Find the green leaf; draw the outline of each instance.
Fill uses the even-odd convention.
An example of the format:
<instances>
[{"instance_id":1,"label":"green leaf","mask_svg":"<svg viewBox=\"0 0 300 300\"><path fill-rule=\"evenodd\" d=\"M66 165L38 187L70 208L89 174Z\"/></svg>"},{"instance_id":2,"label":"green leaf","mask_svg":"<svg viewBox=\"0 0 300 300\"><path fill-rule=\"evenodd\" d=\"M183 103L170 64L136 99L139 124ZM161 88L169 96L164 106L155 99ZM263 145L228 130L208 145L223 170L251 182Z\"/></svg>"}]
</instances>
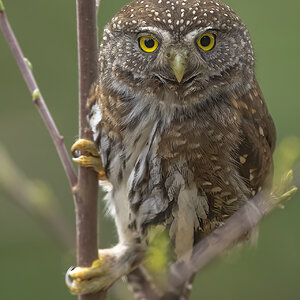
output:
<instances>
[{"instance_id":1,"label":"green leaf","mask_svg":"<svg viewBox=\"0 0 300 300\"><path fill-rule=\"evenodd\" d=\"M273 185L275 186L280 184L282 180L283 174L285 174L291 170L296 164L298 160L299 162L300 156L300 141L299 137L294 136L291 136L284 138L281 142L277 147L274 157L275 170Z\"/></svg>"},{"instance_id":2,"label":"green leaf","mask_svg":"<svg viewBox=\"0 0 300 300\"><path fill-rule=\"evenodd\" d=\"M293 168L300 159L300 139L294 136L290 136L283 139L281 143L278 146L274 156L274 161L275 169L273 181L272 192L273 199L274 205L278 205L282 207L285 202L293 197L297 190L297 188L293 186Z\"/></svg>"}]
</instances>

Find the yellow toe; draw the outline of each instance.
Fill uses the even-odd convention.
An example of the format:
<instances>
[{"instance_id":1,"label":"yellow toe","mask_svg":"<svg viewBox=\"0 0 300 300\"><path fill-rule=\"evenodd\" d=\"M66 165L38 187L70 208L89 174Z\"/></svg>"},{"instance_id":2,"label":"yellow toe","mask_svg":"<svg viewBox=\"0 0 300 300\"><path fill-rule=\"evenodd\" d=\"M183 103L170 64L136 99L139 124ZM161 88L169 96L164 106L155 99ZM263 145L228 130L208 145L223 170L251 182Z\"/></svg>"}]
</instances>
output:
<instances>
[{"instance_id":1,"label":"yellow toe","mask_svg":"<svg viewBox=\"0 0 300 300\"><path fill-rule=\"evenodd\" d=\"M75 151L84 152L86 152L95 157L99 157L99 154L97 148L94 143L93 141L84 139L78 139L73 145L70 152L75 153Z\"/></svg>"},{"instance_id":2,"label":"yellow toe","mask_svg":"<svg viewBox=\"0 0 300 300\"><path fill-rule=\"evenodd\" d=\"M97 172L102 174L103 172L103 168L102 164L101 159L96 157L82 155L76 158L73 158L73 161L83 167L90 167L94 169Z\"/></svg>"},{"instance_id":3,"label":"yellow toe","mask_svg":"<svg viewBox=\"0 0 300 300\"><path fill-rule=\"evenodd\" d=\"M68 276L81 280L85 280L101 276L102 275L108 271L106 267L105 262L104 260L98 260L100 259L96 260L95 260L91 266L92 267L77 267L73 269L68 271Z\"/></svg>"}]
</instances>

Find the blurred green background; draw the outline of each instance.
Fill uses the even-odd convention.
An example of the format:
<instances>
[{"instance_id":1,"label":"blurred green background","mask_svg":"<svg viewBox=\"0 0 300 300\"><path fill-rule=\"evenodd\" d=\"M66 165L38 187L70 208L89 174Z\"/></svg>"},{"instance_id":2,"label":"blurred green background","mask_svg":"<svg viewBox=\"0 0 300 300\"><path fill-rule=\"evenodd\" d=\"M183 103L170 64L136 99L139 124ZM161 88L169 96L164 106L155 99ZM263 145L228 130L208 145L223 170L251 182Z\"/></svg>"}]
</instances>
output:
<instances>
[{"instance_id":1,"label":"blurred green background","mask_svg":"<svg viewBox=\"0 0 300 300\"><path fill-rule=\"evenodd\" d=\"M193 289L192 299L252 299L300 299L300 238L299 234L300 222L299 214L300 210L300 193L287 206L285 210L277 210L263 222L260 228L259 242L257 248L245 247L238 251L234 251L205 268L198 276ZM48 106L69 149L77 136L77 71L75 1L44 0L10 1L4 1L8 16L26 57L32 62L35 75ZM247 25L251 34L256 52L256 73L277 128L279 141L288 135L300 136L299 116L300 100L298 92L300 72L300 59L299 18L300 2L296 0L253 1L229 0L225 2L235 9ZM76 299L68 293L64 283L64 273L69 266L75 264L75 253L74 246L69 250L63 247L40 222L17 205L10 194L0 184L0 299ZM6 149L15 163L29 179L38 179L46 182L53 191L55 200L63 219L74 227L74 211L71 193L66 178L51 140L32 102L31 98L9 50L0 33L0 142ZM105 23L128 1L122 0L102 0L102 7L99 18L100 34ZM116 240L116 233L110 219L101 215L100 229L101 247L112 246ZM110 291L109 299L131 299L125 285L119 284ZM16 183L11 189L22 194L22 186ZM41 199L41 209L47 208ZM7 172L0 163L0 170ZM296 172L296 178L300 185L299 177Z\"/></svg>"}]
</instances>

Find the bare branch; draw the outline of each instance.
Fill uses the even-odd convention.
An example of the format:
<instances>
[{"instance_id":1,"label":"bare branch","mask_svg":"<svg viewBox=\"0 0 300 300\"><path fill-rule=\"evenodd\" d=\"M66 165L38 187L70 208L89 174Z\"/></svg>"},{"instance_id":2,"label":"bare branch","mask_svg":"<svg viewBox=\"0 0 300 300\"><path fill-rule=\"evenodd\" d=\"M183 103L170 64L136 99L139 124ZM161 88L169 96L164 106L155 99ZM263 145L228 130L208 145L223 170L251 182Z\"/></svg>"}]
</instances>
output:
<instances>
[{"instance_id":1,"label":"bare branch","mask_svg":"<svg viewBox=\"0 0 300 300\"><path fill-rule=\"evenodd\" d=\"M29 90L33 97L33 100L51 136L55 146L68 179L69 183L72 188L77 184L77 178L73 168L73 166L63 141L63 138L60 134L49 111L39 90L38 86L27 61L24 56L16 38L9 23L5 13L4 6L1 0L0 1L0 27L17 63Z\"/></svg>"},{"instance_id":2,"label":"bare branch","mask_svg":"<svg viewBox=\"0 0 300 300\"><path fill-rule=\"evenodd\" d=\"M77 29L78 51L79 81L79 137L83 139L93 139L87 121L86 103L92 84L97 80L97 56L98 50L97 33L96 10L96 0L77 0ZM98 210L97 206L98 194L98 174L91 169L79 167L79 177L77 189L77 193L78 197L75 202L76 207L77 239L77 264L80 266L90 266L94 260L98 258L98 227L97 218ZM80 300L105 299L105 293L82 295L78 297Z\"/></svg>"},{"instance_id":3,"label":"bare branch","mask_svg":"<svg viewBox=\"0 0 300 300\"><path fill-rule=\"evenodd\" d=\"M97 175L94 171L84 168L80 168L78 181L73 166L65 146L63 142L63 138L58 131L41 94L35 79L30 69L30 65L24 57L21 49L7 19L2 0L0 0L0 27L20 69L26 83L32 95L35 104L53 140L66 173L73 193L76 208L77 234L77 245L78 253L77 257L78 265L83 266L89 266L98 256L97 227L97 216L98 180ZM80 106L79 122L80 124L80 138L91 138L86 119L86 100L89 93L90 87L97 77L97 36L96 13L96 4L95 0L77 0L78 26L79 72ZM99 299L99 294L78 296L80 300L90 299Z\"/></svg>"},{"instance_id":4,"label":"bare branch","mask_svg":"<svg viewBox=\"0 0 300 300\"><path fill-rule=\"evenodd\" d=\"M181 295L182 289L185 283L201 269L210 262L226 250L233 246L236 242L259 223L263 217L267 215L271 210L277 206L283 201L292 197L297 190L297 188L292 188L291 190L279 197L275 197L258 194L231 217L226 222L223 226L217 229L204 239L199 242L194 248L193 255L189 261L184 263L175 263L171 266L169 276L169 283L168 290L163 298L169 300L174 299L179 299L178 295Z\"/></svg>"},{"instance_id":5,"label":"bare branch","mask_svg":"<svg viewBox=\"0 0 300 300\"><path fill-rule=\"evenodd\" d=\"M7 19L2 1L0 0L0 27L8 44L16 60L27 85L33 97L34 102L53 140L73 191L76 206L77 234L77 262L79 266L90 266L93 260L98 257L97 211L98 181L97 175L92 169L80 168L78 181L63 141L49 112L28 64L25 59ZM137 282L138 288L143 287L142 294L145 299L179 299L186 284L198 271L222 253L258 224L261 219L283 200L289 197L295 192L295 188L281 197L275 198L258 194L235 214L228 219L226 223L197 244L194 248L192 258L187 262L181 263L177 262L172 265L169 272L169 285L163 296L156 293L143 273L138 269L130 275L137 277L132 280ZM78 42L79 64L79 132L80 138L91 139L91 134L86 119L86 103L91 85L97 80L97 28L96 15L101 0L77 0ZM105 299L105 293L85 295L78 296L80 300ZM26 205L27 199L17 196L22 200L22 205Z\"/></svg>"}]
</instances>

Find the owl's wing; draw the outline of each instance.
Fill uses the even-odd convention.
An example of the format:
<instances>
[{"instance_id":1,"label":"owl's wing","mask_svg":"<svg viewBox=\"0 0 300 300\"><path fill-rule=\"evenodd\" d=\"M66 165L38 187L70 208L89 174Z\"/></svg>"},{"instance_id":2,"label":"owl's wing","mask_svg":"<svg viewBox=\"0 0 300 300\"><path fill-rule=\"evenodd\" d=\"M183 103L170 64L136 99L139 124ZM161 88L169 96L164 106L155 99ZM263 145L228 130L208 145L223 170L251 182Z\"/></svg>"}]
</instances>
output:
<instances>
[{"instance_id":1,"label":"owl's wing","mask_svg":"<svg viewBox=\"0 0 300 300\"><path fill-rule=\"evenodd\" d=\"M268 187L271 183L273 171L273 161L272 157L276 141L276 130L272 119L268 111L261 91L258 84L255 79L254 88L247 94L237 101L237 104L242 115L242 123L241 134L242 140L238 152L239 173L244 178L247 185L250 188L253 195L263 187Z\"/></svg>"}]
</instances>

